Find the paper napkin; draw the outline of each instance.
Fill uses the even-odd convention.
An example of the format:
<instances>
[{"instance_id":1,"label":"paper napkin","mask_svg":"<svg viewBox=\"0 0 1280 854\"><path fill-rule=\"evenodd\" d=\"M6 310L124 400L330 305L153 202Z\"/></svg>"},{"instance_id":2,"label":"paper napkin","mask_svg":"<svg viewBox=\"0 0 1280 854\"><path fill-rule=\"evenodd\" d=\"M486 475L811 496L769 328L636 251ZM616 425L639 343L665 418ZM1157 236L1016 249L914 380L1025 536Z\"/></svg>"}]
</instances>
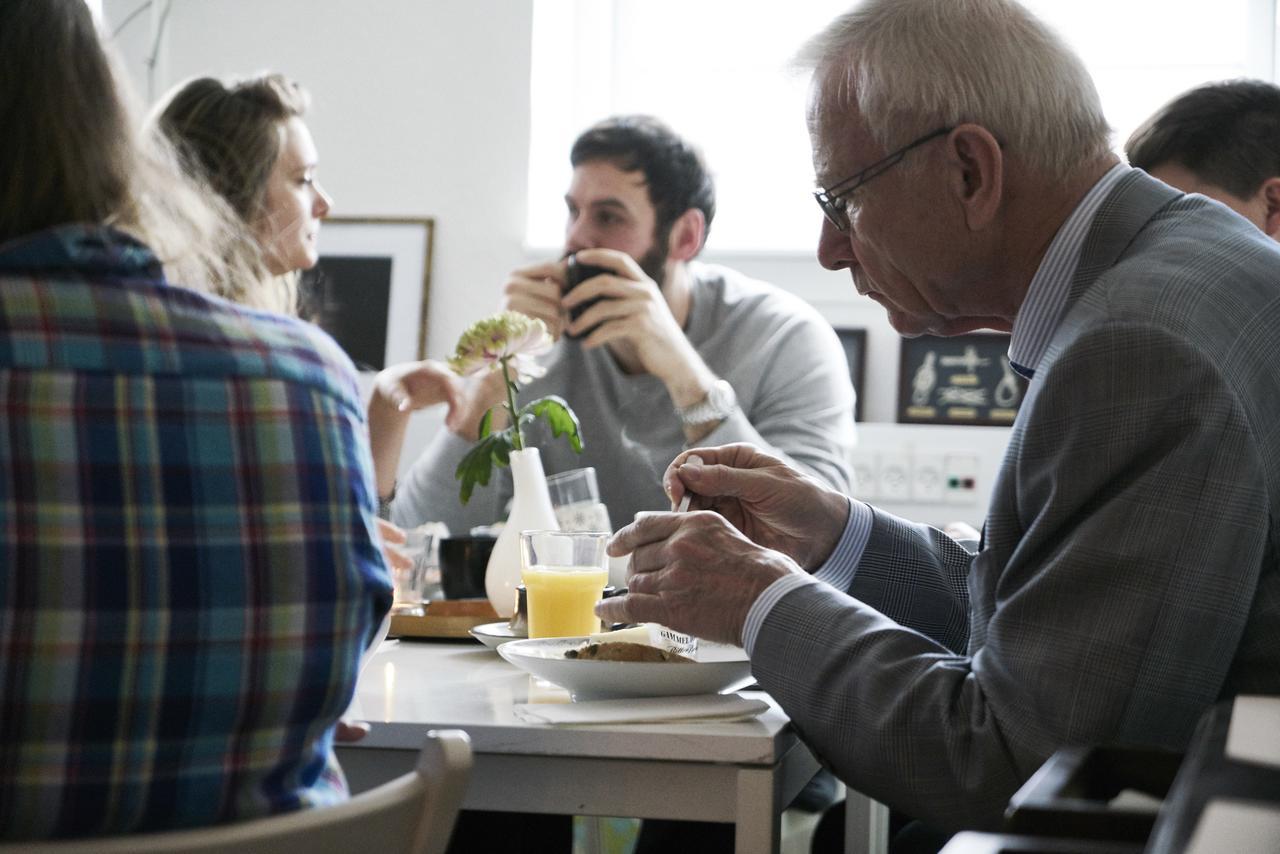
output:
<instances>
[{"instance_id":1,"label":"paper napkin","mask_svg":"<svg viewBox=\"0 0 1280 854\"><path fill-rule=\"evenodd\" d=\"M743 720L758 716L769 708L768 703L758 699L749 699L736 694L708 694L687 696L604 700L557 704L517 704L514 708L516 716L529 723L552 724L562 725L723 721Z\"/></svg>"},{"instance_id":2,"label":"paper napkin","mask_svg":"<svg viewBox=\"0 0 1280 854\"><path fill-rule=\"evenodd\" d=\"M1280 810L1272 804L1223 799L1214 799L1207 804L1185 849L1186 854L1217 854L1228 851L1234 854L1274 854L1276 841L1280 838Z\"/></svg>"},{"instance_id":3,"label":"paper napkin","mask_svg":"<svg viewBox=\"0 0 1280 854\"><path fill-rule=\"evenodd\" d=\"M1242 695L1235 698L1225 746L1225 754L1230 760L1280 767L1280 697Z\"/></svg>"}]
</instances>

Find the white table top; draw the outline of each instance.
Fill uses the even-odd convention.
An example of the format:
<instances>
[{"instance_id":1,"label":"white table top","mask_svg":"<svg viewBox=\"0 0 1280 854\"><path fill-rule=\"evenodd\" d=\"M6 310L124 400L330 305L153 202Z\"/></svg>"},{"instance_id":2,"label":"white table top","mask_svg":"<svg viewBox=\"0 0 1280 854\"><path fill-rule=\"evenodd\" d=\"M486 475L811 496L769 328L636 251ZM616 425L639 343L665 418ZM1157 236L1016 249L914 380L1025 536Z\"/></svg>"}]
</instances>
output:
<instances>
[{"instance_id":1,"label":"white table top","mask_svg":"<svg viewBox=\"0 0 1280 854\"><path fill-rule=\"evenodd\" d=\"M759 692L747 692L770 703L770 710L750 721L678 724L626 724L561 727L526 723L514 715L514 704L530 702L569 702L568 692L533 677L502 659L497 653L473 642L430 642L390 640L383 643L368 662L358 684L350 716L378 724L360 746L416 750L421 744L423 723L438 728L455 727L467 730L477 753L509 753L765 765L776 763L797 740L786 716L768 696Z\"/></svg>"}]
</instances>

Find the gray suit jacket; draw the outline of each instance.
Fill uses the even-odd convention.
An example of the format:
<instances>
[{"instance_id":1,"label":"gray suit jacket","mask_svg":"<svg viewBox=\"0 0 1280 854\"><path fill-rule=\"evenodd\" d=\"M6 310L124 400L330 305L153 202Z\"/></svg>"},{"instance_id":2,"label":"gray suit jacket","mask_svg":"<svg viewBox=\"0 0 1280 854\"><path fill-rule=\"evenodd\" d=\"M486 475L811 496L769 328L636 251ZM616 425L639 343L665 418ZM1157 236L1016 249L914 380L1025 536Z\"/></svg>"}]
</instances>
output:
<instances>
[{"instance_id":1,"label":"gray suit jacket","mask_svg":"<svg viewBox=\"0 0 1280 854\"><path fill-rule=\"evenodd\" d=\"M853 787L918 817L952 828L996 826L1011 794L1060 746L1108 742L1183 747L1201 713L1217 699L1239 693L1280 693L1280 569L1277 564L1280 499L1280 250L1242 219L1202 197L1184 196L1136 171L1124 177L1101 207L1087 237L1065 317L1027 392L994 490L981 551L973 556L935 530L877 511L870 541L848 594L815 583L786 595L768 615L754 647L754 676L781 704L816 751Z\"/></svg>"}]
</instances>

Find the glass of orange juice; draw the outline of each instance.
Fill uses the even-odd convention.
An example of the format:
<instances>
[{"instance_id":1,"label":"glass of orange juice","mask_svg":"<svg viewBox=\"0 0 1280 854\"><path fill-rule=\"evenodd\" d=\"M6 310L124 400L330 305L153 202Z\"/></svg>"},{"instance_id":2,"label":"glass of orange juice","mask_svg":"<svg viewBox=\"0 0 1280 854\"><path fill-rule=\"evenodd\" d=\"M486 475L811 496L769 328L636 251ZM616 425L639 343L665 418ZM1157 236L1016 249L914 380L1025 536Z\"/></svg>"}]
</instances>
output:
<instances>
[{"instance_id":1,"label":"glass of orange juice","mask_svg":"<svg viewBox=\"0 0 1280 854\"><path fill-rule=\"evenodd\" d=\"M603 532L527 531L521 534L522 579L527 591L528 619L528 637L535 638L585 636L599 631L602 624L594 612L594 605L601 597L608 578L608 561L606 547L611 535Z\"/></svg>"}]
</instances>

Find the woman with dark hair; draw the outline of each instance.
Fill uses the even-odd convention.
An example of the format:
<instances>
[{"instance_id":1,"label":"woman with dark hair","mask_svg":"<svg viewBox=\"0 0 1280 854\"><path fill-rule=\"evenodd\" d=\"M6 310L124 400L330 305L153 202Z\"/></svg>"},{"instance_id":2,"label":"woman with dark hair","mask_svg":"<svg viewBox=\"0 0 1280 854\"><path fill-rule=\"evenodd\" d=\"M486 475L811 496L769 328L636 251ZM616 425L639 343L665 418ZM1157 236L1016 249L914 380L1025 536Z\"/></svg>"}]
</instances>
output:
<instances>
[{"instance_id":1,"label":"woman with dark hair","mask_svg":"<svg viewBox=\"0 0 1280 854\"><path fill-rule=\"evenodd\" d=\"M92 836L214 824L339 801L347 790L332 749L335 725L352 697L360 655L391 603L391 587L375 526L376 505L361 403L352 365L328 337L299 320L247 308L194 291L252 281L252 243L227 204L201 197L158 138L135 140L130 116L84 0L3 0L0 11L0 392L0 840Z\"/></svg>"}]
</instances>

